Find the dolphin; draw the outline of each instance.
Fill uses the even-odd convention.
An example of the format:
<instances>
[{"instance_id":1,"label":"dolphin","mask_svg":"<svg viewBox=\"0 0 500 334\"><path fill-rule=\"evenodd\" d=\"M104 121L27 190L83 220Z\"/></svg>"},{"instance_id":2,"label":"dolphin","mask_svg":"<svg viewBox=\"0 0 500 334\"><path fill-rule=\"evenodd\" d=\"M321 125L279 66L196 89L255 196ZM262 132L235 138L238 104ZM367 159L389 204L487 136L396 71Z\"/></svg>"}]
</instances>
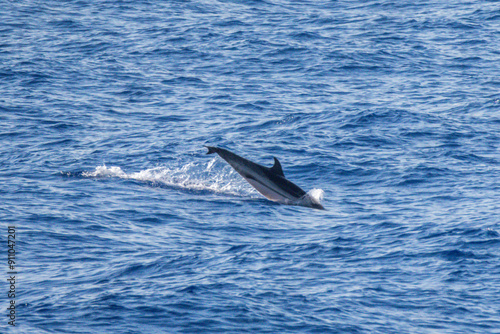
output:
<instances>
[{"instance_id":1,"label":"dolphin","mask_svg":"<svg viewBox=\"0 0 500 334\"><path fill-rule=\"evenodd\" d=\"M324 210L323 206L312 198L301 188L285 178L284 172L278 159L274 157L274 165L270 168L255 163L237 155L225 149L216 147L205 146L208 150L207 154L211 154L216 153L230 165L248 182L260 193L270 200L284 204L305 206Z\"/></svg>"}]
</instances>

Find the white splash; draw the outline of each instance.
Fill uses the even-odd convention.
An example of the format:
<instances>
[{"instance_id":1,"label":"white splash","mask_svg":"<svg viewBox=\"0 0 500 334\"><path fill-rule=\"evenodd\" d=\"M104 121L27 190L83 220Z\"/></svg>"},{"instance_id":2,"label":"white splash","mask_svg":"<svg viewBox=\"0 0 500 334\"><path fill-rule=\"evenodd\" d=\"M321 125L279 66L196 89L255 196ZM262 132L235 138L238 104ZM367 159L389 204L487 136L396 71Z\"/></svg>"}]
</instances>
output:
<instances>
[{"instance_id":1,"label":"white splash","mask_svg":"<svg viewBox=\"0 0 500 334\"><path fill-rule=\"evenodd\" d=\"M322 201L324 197L324 192L322 189L318 189L314 188L307 193L310 198L316 202L316 203L321 204Z\"/></svg>"},{"instance_id":2,"label":"white splash","mask_svg":"<svg viewBox=\"0 0 500 334\"><path fill-rule=\"evenodd\" d=\"M306 206L310 206L314 207L316 205L322 205L321 203L324 197L324 192L322 189L318 189L314 188L306 193L306 195L301 198L298 204L299 205Z\"/></svg>"},{"instance_id":3,"label":"white splash","mask_svg":"<svg viewBox=\"0 0 500 334\"><path fill-rule=\"evenodd\" d=\"M256 191L252 188L242 179L228 166L222 166L222 168L217 168L218 171L211 171L218 159L212 159L208 163L200 164L191 163L178 167L157 167L151 168L137 172L127 173L117 166L111 166L109 167L105 165L99 166L92 172L83 172L81 176L93 178L114 177L153 183L155 185L162 185L201 191L206 190L218 193L237 196L248 196L258 198Z\"/></svg>"},{"instance_id":4,"label":"white splash","mask_svg":"<svg viewBox=\"0 0 500 334\"><path fill-rule=\"evenodd\" d=\"M102 166L98 166L94 172L84 172L83 171L82 176L87 177L111 177L128 178L128 175L124 172L123 172L121 168L113 166L108 168L104 165Z\"/></svg>"}]
</instances>

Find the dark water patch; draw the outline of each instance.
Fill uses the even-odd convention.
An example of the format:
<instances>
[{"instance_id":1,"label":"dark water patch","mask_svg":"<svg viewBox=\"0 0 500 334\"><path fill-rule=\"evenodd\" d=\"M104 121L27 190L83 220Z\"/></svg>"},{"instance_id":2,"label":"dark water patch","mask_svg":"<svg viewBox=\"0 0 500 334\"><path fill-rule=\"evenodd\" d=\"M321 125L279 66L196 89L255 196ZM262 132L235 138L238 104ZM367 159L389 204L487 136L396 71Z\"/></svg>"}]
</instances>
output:
<instances>
[{"instance_id":1,"label":"dark water patch","mask_svg":"<svg viewBox=\"0 0 500 334\"><path fill-rule=\"evenodd\" d=\"M179 85L190 84L194 85L205 84L205 83L202 79L195 77L189 77L182 76L178 77L166 80L163 80L162 83L168 85Z\"/></svg>"},{"instance_id":2,"label":"dark water patch","mask_svg":"<svg viewBox=\"0 0 500 334\"><path fill-rule=\"evenodd\" d=\"M486 255L480 255L470 251L463 251L456 249L452 249L450 250L443 251L439 252L429 254L431 255L440 257L448 261L461 261L471 259L486 259L490 257Z\"/></svg>"}]
</instances>

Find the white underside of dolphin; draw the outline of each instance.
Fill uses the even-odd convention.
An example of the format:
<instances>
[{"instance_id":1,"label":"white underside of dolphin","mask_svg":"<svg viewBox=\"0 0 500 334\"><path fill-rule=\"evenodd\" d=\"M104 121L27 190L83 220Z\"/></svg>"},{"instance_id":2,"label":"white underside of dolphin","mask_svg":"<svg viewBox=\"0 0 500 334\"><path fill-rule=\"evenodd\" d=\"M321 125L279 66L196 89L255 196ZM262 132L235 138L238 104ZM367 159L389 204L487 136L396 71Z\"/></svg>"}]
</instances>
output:
<instances>
[{"instance_id":1,"label":"white underside of dolphin","mask_svg":"<svg viewBox=\"0 0 500 334\"><path fill-rule=\"evenodd\" d=\"M285 178L281 165L278 159L274 158L274 165L270 168L260 165L239 156L227 150L221 148L206 146L208 150L207 154L216 153L230 165L253 187L264 196L270 200L284 204L305 206L320 209L325 209L316 199L308 195L304 190Z\"/></svg>"}]
</instances>

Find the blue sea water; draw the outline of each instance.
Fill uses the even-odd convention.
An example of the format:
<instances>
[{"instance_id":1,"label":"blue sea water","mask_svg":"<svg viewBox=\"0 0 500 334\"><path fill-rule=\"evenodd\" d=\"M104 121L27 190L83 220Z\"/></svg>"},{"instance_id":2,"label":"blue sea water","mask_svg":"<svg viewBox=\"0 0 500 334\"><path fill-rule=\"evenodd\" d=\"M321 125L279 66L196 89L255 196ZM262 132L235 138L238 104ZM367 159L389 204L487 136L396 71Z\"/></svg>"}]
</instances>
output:
<instances>
[{"instance_id":1,"label":"blue sea water","mask_svg":"<svg viewBox=\"0 0 500 334\"><path fill-rule=\"evenodd\" d=\"M16 327L8 325L8 298L1 298L1 332L24 333L500 333L500 4L495 1L289 1L285 0L99 1L3 1L0 5L0 214L2 225L2 296L7 296L7 226L16 226ZM270 167L274 156L281 160L286 177L306 190L323 189L325 211L277 204L264 199L219 157L207 156L203 145L219 146Z\"/></svg>"}]
</instances>

